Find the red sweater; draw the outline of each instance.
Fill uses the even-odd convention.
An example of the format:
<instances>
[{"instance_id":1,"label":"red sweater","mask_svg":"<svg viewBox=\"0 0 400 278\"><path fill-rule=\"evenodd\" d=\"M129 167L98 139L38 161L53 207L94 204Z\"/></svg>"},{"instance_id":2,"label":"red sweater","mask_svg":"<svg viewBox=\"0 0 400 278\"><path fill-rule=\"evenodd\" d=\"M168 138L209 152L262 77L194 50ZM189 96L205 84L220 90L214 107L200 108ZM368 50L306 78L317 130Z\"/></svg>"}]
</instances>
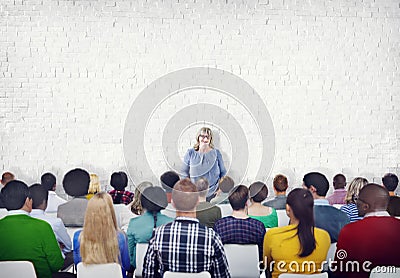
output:
<instances>
[{"instance_id":1,"label":"red sweater","mask_svg":"<svg viewBox=\"0 0 400 278\"><path fill-rule=\"evenodd\" d=\"M393 217L379 216L372 216L349 224L343 227L339 235L335 259L336 263L332 266L337 268L335 274L339 277L355 277L360 278L364 277L368 278L371 270L376 266L400 266L400 220ZM353 262L358 262L359 272L357 272L357 264ZM371 264L365 263L367 261L371 262ZM341 250L345 250L346 254ZM354 263L346 263L350 261Z\"/></svg>"}]
</instances>

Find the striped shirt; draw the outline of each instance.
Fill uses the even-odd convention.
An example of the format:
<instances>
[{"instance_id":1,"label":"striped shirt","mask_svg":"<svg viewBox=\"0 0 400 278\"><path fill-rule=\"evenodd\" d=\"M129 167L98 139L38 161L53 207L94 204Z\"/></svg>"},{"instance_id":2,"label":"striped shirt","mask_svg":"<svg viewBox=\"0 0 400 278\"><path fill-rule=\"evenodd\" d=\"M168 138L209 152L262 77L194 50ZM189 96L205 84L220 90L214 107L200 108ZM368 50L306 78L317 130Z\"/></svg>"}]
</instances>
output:
<instances>
[{"instance_id":1,"label":"striped shirt","mask_svg":"<svg viewBox=\"0 0 400 278\"><path fill-rule=\"evenodd\" d=\"M159 227L155 230L155 235L150 241L145 257L143 269L143 278L158 277L162 277L165 271L177 272L196 273L204 271L209 271L212 277L230 277L228 269L228 265L223 246L220 238L212 229L200 224L198 220L194 218L178 217L174 221Z\"/></svg>"},{"instance_id":2,"label":"striped shirt","mask_svg":"<svg viewBox=\"0 0 400 278\"><path fill-rule=\"evenodd\" d=\"M344 205L339 209L344 212L349 216L350 222L355 222L355 221L363 219L364 218L358 215L358 210L356 204L352 203Z\"/></svg>"}]
</instances>

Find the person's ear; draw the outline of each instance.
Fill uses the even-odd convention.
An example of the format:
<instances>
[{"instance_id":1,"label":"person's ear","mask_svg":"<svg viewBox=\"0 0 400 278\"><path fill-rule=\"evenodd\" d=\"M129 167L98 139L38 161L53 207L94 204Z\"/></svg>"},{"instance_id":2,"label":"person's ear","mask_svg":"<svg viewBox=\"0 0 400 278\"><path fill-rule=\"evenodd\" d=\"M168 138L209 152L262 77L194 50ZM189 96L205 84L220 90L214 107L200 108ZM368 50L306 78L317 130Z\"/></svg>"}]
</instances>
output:
<instances>
[{"instance_id":1,"label":"person's ear","mask_svg":"<svg viewBox=\"0 0 400 278\"><path fill-rule=\"evenodd\" d=\"M289 216L291 213L291 208L287 203L286 205L286 213L288 217L289 217Z\"/></svg>"},{"instance_id":2,"label":"person's ear","mask_svg":"<svg viewBox=\"0 0 400 278\"><path fill-rule=\"evenodd\" d=\"M26 207L29 211L29 213L32 209L33 201L31 198L27 197L25 201L24 206L26 206Z\"/></svg>"}]
</instances>

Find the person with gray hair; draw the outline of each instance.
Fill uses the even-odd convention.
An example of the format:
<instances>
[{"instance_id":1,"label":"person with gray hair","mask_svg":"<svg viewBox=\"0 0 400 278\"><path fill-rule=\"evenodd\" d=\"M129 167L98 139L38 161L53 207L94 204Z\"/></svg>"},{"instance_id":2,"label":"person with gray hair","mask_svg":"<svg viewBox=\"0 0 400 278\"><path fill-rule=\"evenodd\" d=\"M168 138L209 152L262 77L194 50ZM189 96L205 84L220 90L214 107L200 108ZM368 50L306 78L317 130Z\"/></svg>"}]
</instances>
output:
<instances>
[{"instance_id":1,"label":"person with gray hair","mask_svg":"<svg viewBox=\"0 0 400 278\"><path fill-rule=\"evenodd\" d=\"M199 193L199 203L196 208L196 216L200 223L210 228L213 228L216 221L222 217L220 208L214 205L207 201L206 202L206 197L208 193L209 187L209 183L206 178L202 177L203 178L198 179L195 184L197 189Z\"/></svg>"}]
</instances>

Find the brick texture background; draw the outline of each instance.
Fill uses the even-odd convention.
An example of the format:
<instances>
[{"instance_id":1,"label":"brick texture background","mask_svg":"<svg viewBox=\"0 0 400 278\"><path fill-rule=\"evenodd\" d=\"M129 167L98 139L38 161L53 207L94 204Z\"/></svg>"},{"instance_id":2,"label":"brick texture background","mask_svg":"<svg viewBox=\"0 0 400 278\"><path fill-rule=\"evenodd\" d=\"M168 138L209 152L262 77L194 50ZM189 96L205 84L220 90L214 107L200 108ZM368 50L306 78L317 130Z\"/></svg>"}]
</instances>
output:
<instances>
[{"instance_id":1,"label":"brick texture background","mask_svg":"<svg viewBox=\"0 0 400 278\"><path fill-rule=\"evenodd\" d=\"M71 168L83 167L92 173L97 173L105 187L112 171L126 169L122 147L125 119L135 98L150 83L169 72L190 67L205 66L229 71L245 80L261 95L272 118L276 137L276 154L273 170L264 174L268 184L276 173L288 174L292 186L299 186L304 173L313 170L323 171L330 181L335 173L343 172L349 178L361 175L378 183L383 173L389 171L400 173L400 0L333 1L255 0L237 1L101 1L0 0L0 102L1 170L15 172L17 177L29 183L37 181L42 173L49 171L56 173L60 184L63 175ZM149 121L147 133L149 137L164 132L156 119L170 118L177 109L194 102L183 93L180 97L172 97L158 108L154 122ZM166 169L160 154L162 147L157 140L149 140L145 147L154 172L160 174ZM178 142L180 151L190 147L197 125L186 130ZM240 104L221 96L218 103L224 110L240 112ZM221 132L220 148L228 165L231 155L228 140ZM130 184L149 179L135 172ZM249 169L257 167L257 159L250 160ZM238 117L237 121L245 126L247 117ZM251 176L243 181L251 183ZM253 153L259 152L256 144Z\"/></svg>"}]
</instances>

